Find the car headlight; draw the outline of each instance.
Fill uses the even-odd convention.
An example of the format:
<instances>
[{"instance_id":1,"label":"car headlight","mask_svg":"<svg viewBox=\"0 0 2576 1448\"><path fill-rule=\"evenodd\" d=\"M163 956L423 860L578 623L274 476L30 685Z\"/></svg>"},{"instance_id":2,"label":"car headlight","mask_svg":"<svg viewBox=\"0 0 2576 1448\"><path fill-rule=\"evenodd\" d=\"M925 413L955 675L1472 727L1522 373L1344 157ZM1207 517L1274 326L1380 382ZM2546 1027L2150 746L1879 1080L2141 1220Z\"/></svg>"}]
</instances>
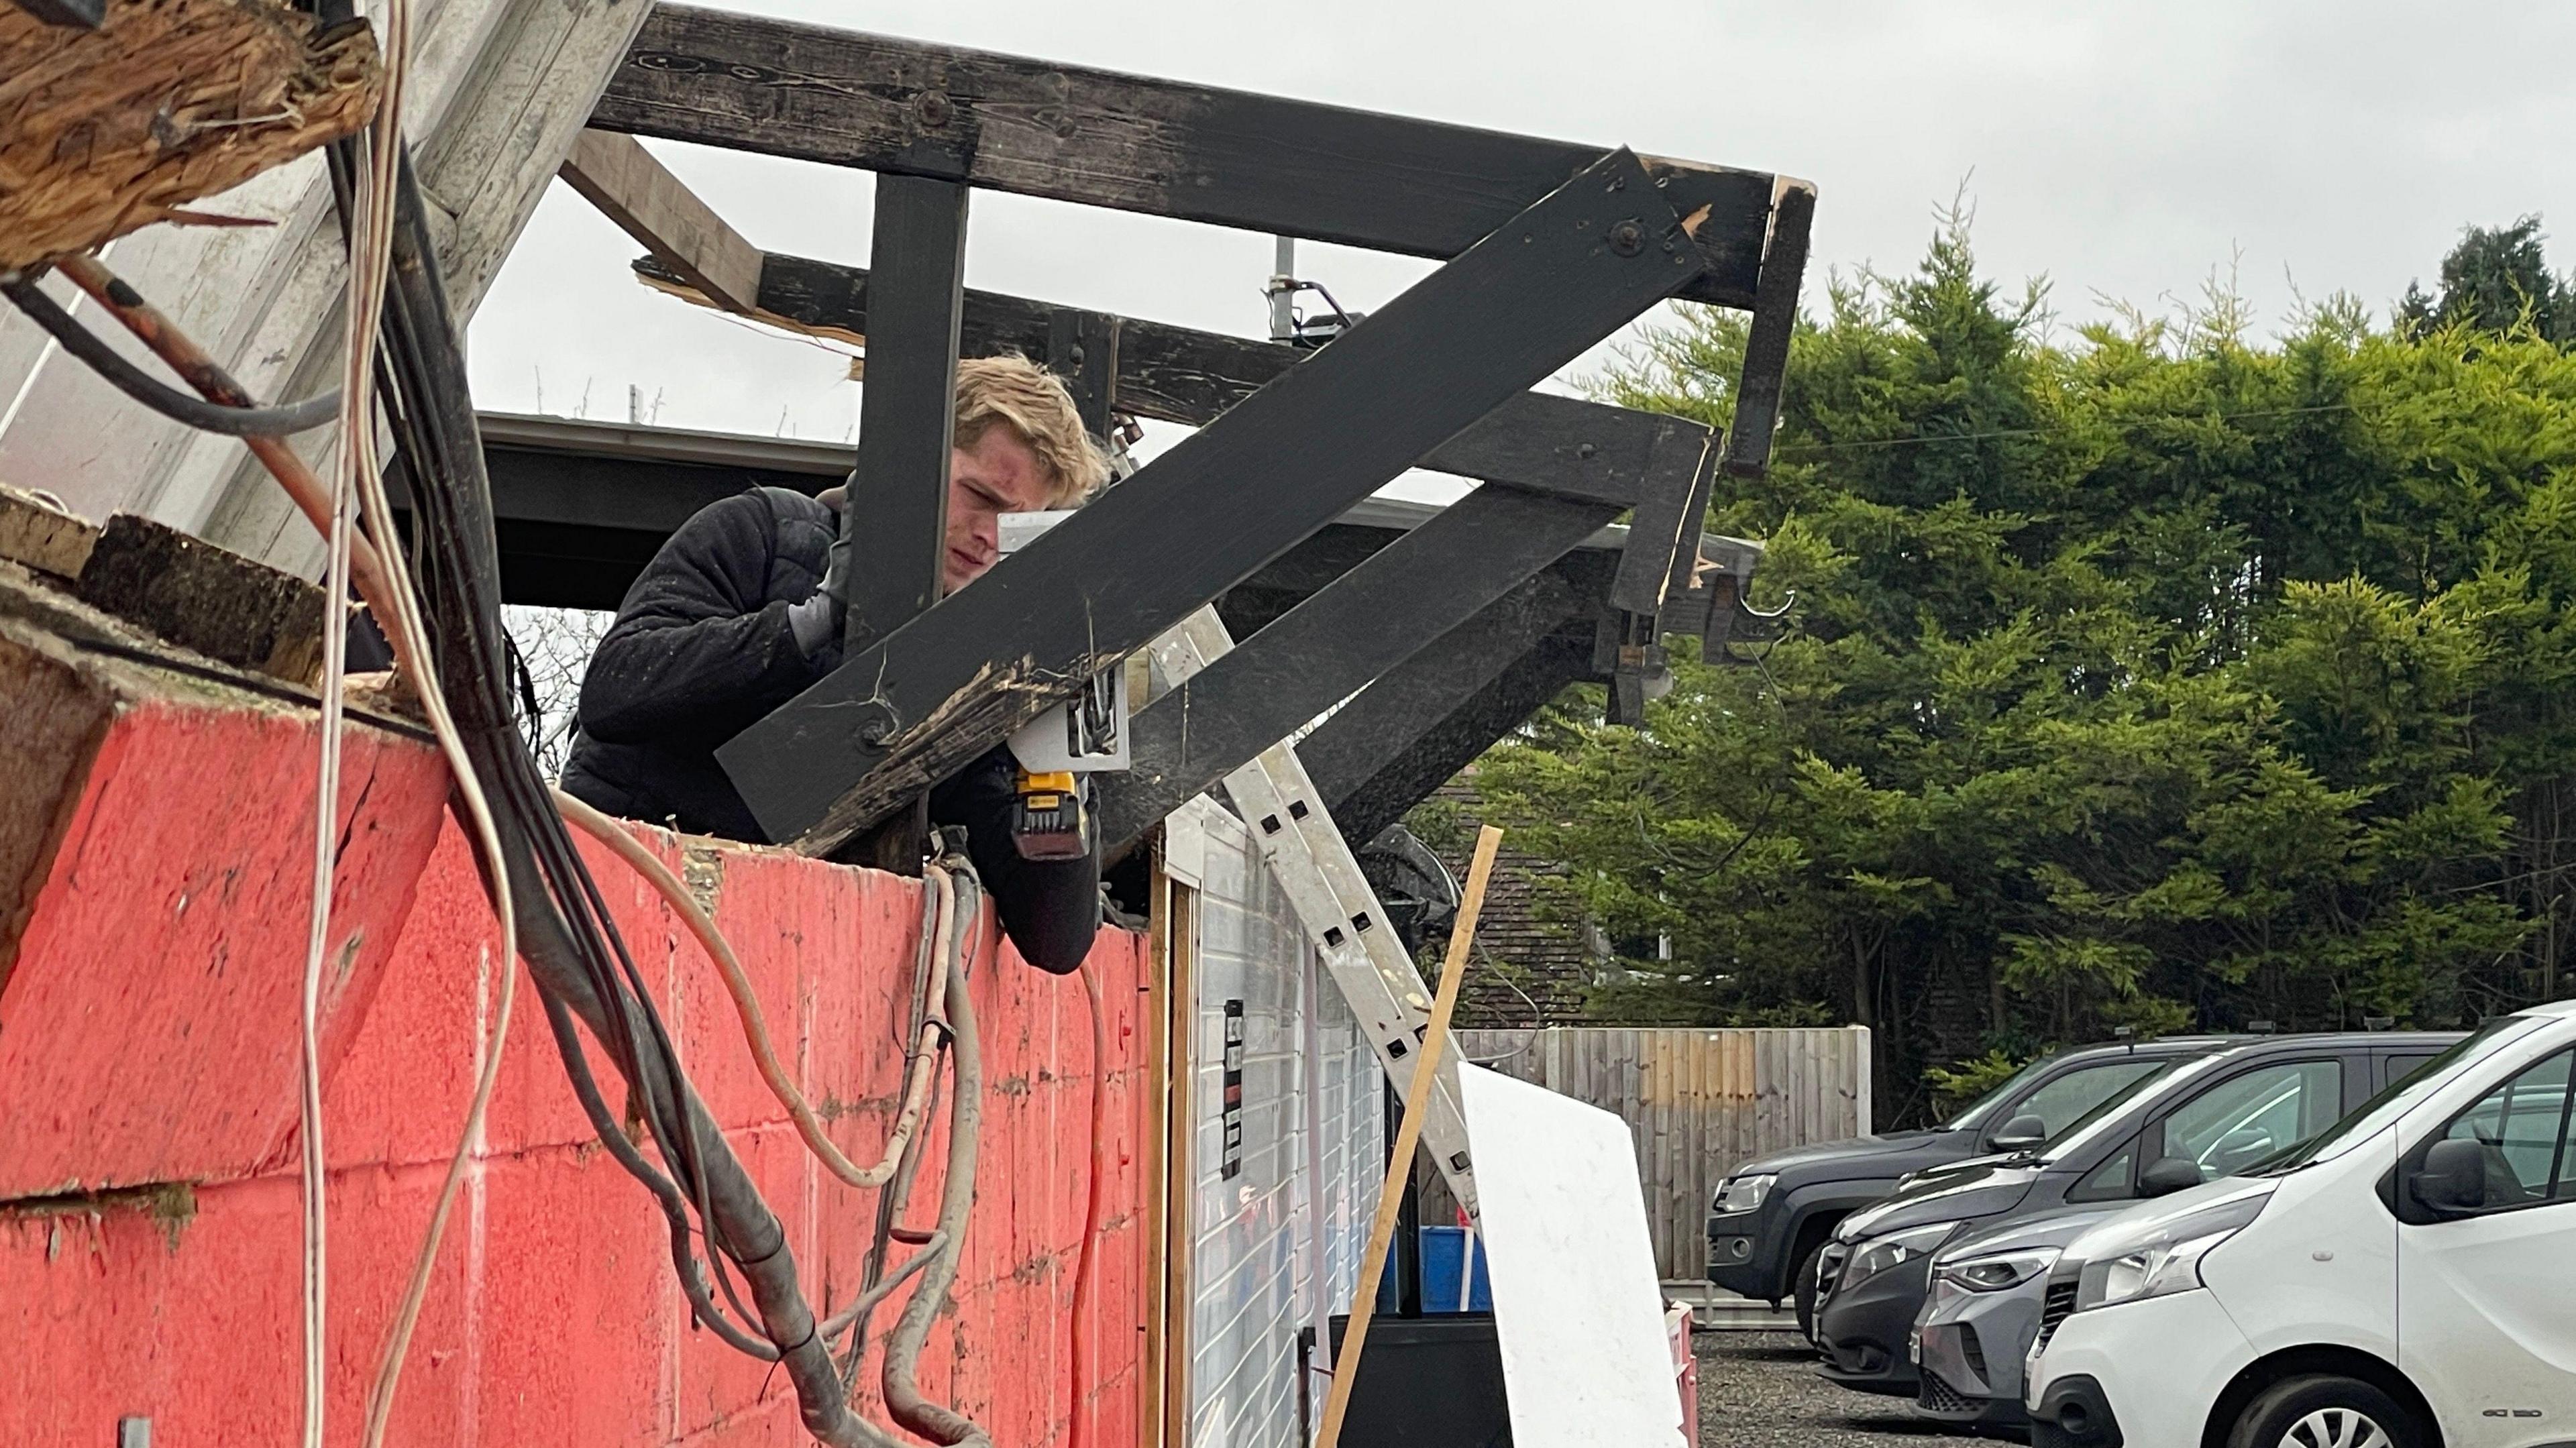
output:
<instances>
[{"instance_id":1,"label":"car headlight","mask_svg":"<svg viewBox=\"0 0 2576 1448\"><path fill-rule=\"evenodd\" d=\"M2273 1184L2264 1182L2259 1188L2175 1214L2150 1214L2125 1231L2085 1243L2089 1258L2080 1274L2075 1311L2080 1311L2204 1288L2200 1267L2207 1253L2254 1221L2269 1198Z\"/></svg>"},{"instance_id":2,"label":"car headlight","mask_svg":"<svg viewBox=\"0 0 2576 1448\"><path fill-rule=\"evenodd\" d=\"M1936 1278L1973 1292L1999 1291L2018 1286L2048 1271L2059 1260L2061 1249L2045 1248L1977 1255L1953 1260L1937 1261L1932 1269Z\"/></svg>"},{"instance_id":3,"label":"car headlight","mask_svg":"<svg viewBox=\"0 0 2576 1448\"><path fill-rule=\"evenodd\" d=\"M1720 1215L1749 1212L1759 1208L1776 1182L1776 1174L1764 1173L1731 1178L1722 1184L1712 1204L1712 1212Z\"/></svg>"},{"instance_id":4,"label":"car headlight","mask_svg":"<svg viewBox=\"0 0 2576 1448\"><path fill-rule=\"evenodd\" d=\"M1889 1234L1855 1246L1836 1290L1847 1290L1878 1273L1931 1254L1956 1231L1959 1223L1941 1222Z\"/></svg>"}]
</instances>

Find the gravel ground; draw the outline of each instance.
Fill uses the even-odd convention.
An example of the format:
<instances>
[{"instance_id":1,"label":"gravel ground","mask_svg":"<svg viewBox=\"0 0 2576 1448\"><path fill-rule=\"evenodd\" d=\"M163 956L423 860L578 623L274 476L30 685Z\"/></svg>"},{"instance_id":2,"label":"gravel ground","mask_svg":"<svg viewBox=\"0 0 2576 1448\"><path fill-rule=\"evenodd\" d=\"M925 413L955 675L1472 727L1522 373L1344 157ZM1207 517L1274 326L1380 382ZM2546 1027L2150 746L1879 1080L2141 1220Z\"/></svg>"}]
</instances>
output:
<instances>
[{"instance_id":1,"label":"gravel ground","mask_svg":"<svg viewBox=\"0 0 2576 1448\"><path fill-rule=\"evenodd\" d=\"M1815 1350L1793 1332L1720 1331L1697 1334L1701 1448L1993 1448L1996 1440L1957 1436L1940 1431L1940 1425L1915 1416L1905 1401L1854 1393L1824 1380L1818 1372Z\"/></svg>"}]
</instances>

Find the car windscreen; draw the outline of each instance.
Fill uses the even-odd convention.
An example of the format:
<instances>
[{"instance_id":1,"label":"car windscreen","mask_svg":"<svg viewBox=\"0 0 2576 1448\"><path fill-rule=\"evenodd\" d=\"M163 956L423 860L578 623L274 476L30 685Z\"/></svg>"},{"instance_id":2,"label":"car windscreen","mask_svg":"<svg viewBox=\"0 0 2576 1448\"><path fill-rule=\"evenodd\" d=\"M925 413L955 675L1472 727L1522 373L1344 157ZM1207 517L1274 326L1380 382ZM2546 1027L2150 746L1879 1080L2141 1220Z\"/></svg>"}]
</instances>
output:
<instances>
[{"instance_id":1,"label":"car windscreen","mask_svg":"<svg viewBox=\"0 0 2576 1448\"><path fill-rule=\"evenodd\" d=\"M2036 1155L2044 1162L2055 1163L2086 1145L2102 1130L2109 1119L2121 1114L2128 1104L2150 1094L2161 1094L2196 1076L2224 1057L2223 1053L2174 1060L2159 1070L2133 1081L2073 1122L2037 1150Z\"/></svg>"},{"instance_id":2,"label":"car windscreen","mask_svg":"<svg viewBox=\"0 0 2576 1448\"><path fill-rule=\"evenodd\" d=\"M2278 1175L2339 1153L2342 1144L2366 1139L2400 1118L2443 1083L2456 1065L2493 1046L2540 1024L2537 1017L2514 1015L2491 1019L2420 1068L2394 1082L2315 1137L2244 1169L2240 1174L2250 1176Z\"/></svg>"},{"instance_id":3,"label":"car windscreen","mask_svg":"<svg viewBox=\"0 0 2576 1448\"><path fill-rule=\"evenodd\" d=\"M1952 1131L1974 1130L1983 1125L2005 1101L2015 1095L2056 1058L2044 1056L2029 1063L1944 1123L1942 1129Z\"/></svg>"}]
</instances>

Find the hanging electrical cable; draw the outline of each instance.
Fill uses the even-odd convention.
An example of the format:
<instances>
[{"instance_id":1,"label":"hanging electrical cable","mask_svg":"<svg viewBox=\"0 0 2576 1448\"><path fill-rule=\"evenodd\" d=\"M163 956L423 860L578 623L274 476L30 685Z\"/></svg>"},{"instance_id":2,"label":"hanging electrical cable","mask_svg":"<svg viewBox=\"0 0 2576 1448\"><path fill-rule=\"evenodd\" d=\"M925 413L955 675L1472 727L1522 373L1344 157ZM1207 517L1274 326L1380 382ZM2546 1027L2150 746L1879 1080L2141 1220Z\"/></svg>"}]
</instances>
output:
<instances>
[{"instance_id":1,"label":"hanging electrical cable","mask_svg":"<svg viewBox=\"0 0 2576 1448\"><path fill-rule=\"evenodd\" d=\"M296 404L265 407L189 396L143 371L42 292L32 271L0 279L0 291L69 354L132 399L161 416L199 430L244 437L281 437L330 425L343 409L340 392L325 393Z\"/></svg>"},{"instance_id":2,"label":"hanging electrical cable","mask_svg":"<svg viewBox=\"0 0 2576 1448\"><path fill-rule=\"evenodd\" d=\"M1091 1149L1083 1230L1078 1249L1069 1331L1073 1398L1068 1419L1070 1448L1095 1448L1097 1431L1092 1421L1093 1403L1086 1391L1096 1374L1091 1316L1096 1270L1096 1241L1100 1228L1107 1161L1108 1034L1100 985L1094 969L1087 960L1079 969L1091 1026L1092 1074L1089 1125Z\"/></svg>"},{"instance_id":3,"label":"hanging electrical cable","mask_svg":"<svg viewBox=\"0 0 2576 1448\"><path fill-rule=\"evenodd\" d=\"M567 820L598 840L639 872L689 927L692 934L719 967L758 1068L773 1095L789 1113L808 1149L841 1181L855 1187L875 1189L887 1184L919 1123L938 1058L930 1034L936 1024L920 1027L908 1050L905 1078L895 1119L879 1163L863 1168L852 1162L827 1135L820 1120L779 1061L752 983L730 945L676 875L614 820L557 787L552 796Z\"/></svg>"}]
</instances>

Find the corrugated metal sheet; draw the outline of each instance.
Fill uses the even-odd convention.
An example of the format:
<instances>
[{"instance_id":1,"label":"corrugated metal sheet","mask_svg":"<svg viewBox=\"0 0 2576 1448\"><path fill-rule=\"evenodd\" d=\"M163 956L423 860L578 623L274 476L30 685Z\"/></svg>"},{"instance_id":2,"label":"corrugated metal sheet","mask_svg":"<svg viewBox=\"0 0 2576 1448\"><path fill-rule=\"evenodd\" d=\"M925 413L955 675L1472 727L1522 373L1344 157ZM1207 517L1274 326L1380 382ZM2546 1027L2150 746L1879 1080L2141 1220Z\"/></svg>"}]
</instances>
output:
<instances>
[{"instance_id":1,"label":"corrugated metal sheet","mask_svg":"<svg viewBox=\"0 0 2576 1448\"><path fill-rule=\"evenodd\" d=\"M1328 986L1316 991L1308 940L1240 822L1210 810L1199 920L1191 1097L1194 1113L1189 1448L1300 1448L1297 1405L1298 1335L1321 1311L1346 1308L1382 1175L1382 1077L1349 1009ZM1223 1062L1227 1001L1241 1001L1243 1030L1240 1170L1225 1174Z\"/></svg>"},{"instance_id":2,"label":"corrugated metal sheet","mask_svg":"<svg viewBox=\"0 0 2576 1448\"><path fill-rule=\"evenodd\" d=\"M1705 1275L1705 1221L1712 1192L1735 1165L1754 1156L1795 1146L1857 1135L1869 1131L1869 1034L1861 1029L1708 1030L1671 1028L1560 1027L1541 1030L1472 1030L1459 1033L1459 1048L1468 1059L1617 1113L1632 1127L1658 1269L1666 1279L1701 1280Z\"/></svg>"}]
</instances>

